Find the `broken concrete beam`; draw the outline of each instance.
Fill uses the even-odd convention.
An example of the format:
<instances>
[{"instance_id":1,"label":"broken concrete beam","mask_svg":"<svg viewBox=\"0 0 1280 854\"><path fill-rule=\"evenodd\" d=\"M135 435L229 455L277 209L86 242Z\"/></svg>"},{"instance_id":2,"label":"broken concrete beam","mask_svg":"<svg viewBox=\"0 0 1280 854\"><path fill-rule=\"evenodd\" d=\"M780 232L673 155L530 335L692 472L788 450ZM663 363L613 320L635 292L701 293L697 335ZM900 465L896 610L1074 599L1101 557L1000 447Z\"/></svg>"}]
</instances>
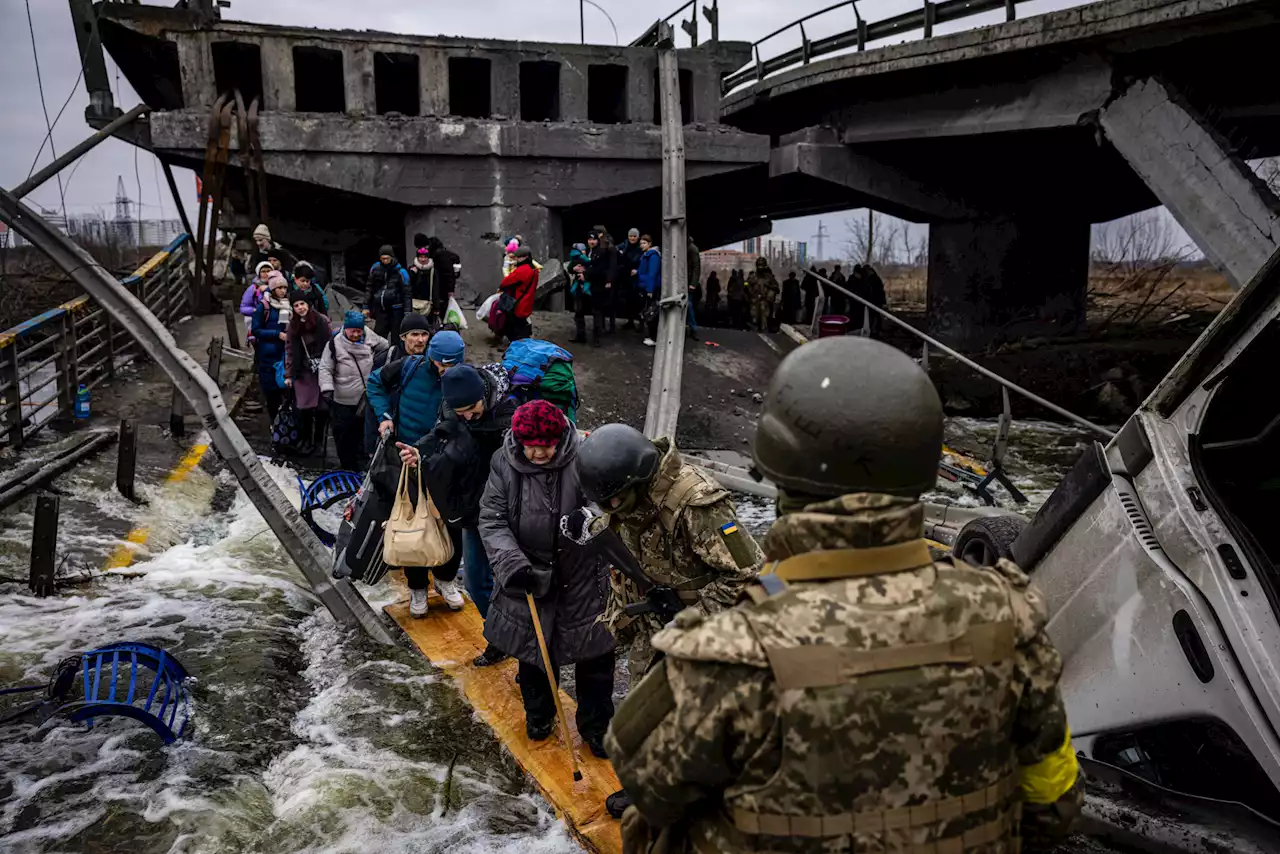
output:
<instances>
[{"instance_id":1,"label":"broken concrete beam","mask_svg":"<svg viewBox=\"0 0 1280 854\"><path fill-rule=\"evenodd\" d=\"M895 167L858 152L854 148L841 144L815 144L797 142L774 149L770 160L770 178L799 173L849 189L866 198L870 207L915 221L976 218L981 213L958 201L948 198L945 188L922 183Z\"/></svg>"},{"instance_id":2,"label":"broken concrete beam","mask_svg":"<svg viewBox=\"0 0 1280 854\"><path fill-rule=\"evenodd\" d=\"M1206 121L1158 80L1146 79L1134 84L1100 113L1100 123L1107 138L1208 257L1238 288L1249 281L1270 257L1280 240L1280 201L1229 148Z\"/></svg>"}]
</instances>

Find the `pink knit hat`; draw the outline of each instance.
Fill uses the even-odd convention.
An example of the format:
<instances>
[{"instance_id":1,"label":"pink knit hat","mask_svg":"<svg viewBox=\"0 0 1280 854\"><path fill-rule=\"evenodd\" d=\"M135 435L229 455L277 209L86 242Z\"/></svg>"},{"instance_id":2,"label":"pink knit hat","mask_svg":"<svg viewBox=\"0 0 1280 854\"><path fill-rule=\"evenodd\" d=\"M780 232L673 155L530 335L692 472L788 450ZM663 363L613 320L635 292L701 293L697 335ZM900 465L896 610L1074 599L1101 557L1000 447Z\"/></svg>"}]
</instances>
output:
<instances>
[{"instance_id":1,"label":"pink knit hat","mask_svg":"<svg viewBox=\"0 0 1280 854\"><path fill-rule=\"evenodd\" d=\"M509 253L514 253L519 247L519 243L513 238L506 246L506 251Z\"/></svg>"}]
</instances>

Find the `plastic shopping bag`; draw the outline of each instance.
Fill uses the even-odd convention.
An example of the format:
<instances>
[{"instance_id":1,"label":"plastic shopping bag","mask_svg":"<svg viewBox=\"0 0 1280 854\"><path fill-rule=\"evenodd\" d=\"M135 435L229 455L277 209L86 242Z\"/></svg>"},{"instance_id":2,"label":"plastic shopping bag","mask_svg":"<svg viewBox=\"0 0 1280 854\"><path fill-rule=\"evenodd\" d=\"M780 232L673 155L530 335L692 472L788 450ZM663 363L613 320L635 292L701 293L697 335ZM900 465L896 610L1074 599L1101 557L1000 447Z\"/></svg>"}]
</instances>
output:
<instances>
[{"instance_id":1,"label":"plastic shopping bag","mask_svg":"<svg viewBox=\"0 0 1280 854\"><path fill-rule=\"evenodd\" d=\"M454 297L450 295L445 317L445 322L455 324L459 330L463 330L467 329L468 324L461 308Z\"/></svg>"},{"instance_id":2,"label":"plastic shopping bag","mask_svg":"<svg viewBox=\"0 0 1280 854\"><path fill-rule=\"evenodd\" d=\"M481 322L487 322L491 309L498 299L500 295L499 293L494 293L483 302L481 306L477 309L476 314L477 320Z\"/></svg>"}]
</instances>

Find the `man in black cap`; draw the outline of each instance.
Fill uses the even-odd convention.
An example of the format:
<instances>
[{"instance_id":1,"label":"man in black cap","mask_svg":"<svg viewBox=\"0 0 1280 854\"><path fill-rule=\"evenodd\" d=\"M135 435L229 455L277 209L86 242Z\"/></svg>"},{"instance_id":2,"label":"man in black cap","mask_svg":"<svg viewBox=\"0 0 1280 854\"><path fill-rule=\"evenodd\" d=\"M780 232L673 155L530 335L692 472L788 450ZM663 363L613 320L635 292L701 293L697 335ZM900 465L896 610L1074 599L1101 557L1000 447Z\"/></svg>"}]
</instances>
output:
<instances>
[{"instance_id":1,"label":"man in black cap","mask_svg":"<svg viewBox=\"0 0 1280 854\"><path fill-rule=\"evenodd\" d=\"M390 245L383 245L379 250L379 260L371 267L367 279L367 304L379 333L394 342L399 336L401 319L411 311L412 294L409 274L396 259L394 248Z\"/></svg>"},{"instance_id":2,"label":"man in black cap","mask_svg":"<svg viewBox=\"0 0 1280 854\"><path fill-rule=\"evenodd\" d=\"M508 394L509 380L500 363L478 367L462 364L447 370L440 378L442 398L437 424L433 430L414 445L400 444L402 462L414 464L425 458L425 482L455 541L455 554L461 557L465 588L483 618L487 615L494 584L492 570L478 531L480 499L486 485L491 458L502 446L504 434L510 427L516 403ZM505 659L507 654L491 645L473 661L476 666L487 666Z\"/></svg>"}]
</instances>

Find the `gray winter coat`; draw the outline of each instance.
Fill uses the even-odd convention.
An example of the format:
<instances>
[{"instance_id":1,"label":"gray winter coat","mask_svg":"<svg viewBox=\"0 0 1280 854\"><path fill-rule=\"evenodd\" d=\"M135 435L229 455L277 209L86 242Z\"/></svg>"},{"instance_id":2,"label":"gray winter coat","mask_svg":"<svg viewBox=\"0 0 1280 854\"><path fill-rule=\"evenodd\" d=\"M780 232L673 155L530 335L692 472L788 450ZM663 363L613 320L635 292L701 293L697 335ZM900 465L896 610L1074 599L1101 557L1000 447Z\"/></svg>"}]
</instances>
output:
<instances>
[{"instance_id":1,"label":"gray winter coat","mask_svg":"<svg viewBox=\"0 0 1280 854\"><path fill-rule=\"evenodd\" d=\"M598 657L614 649L614 638L596 619L604 612L605 582L599 561L560 534L559 521L564 514L586 505L573 462L580 446L576 430L569 426L555 456L545 467L526 461L521 443L509 432L501 450L493 455L488 482L481 500L479 531L495 575L496 589L485 624L485 639L522 662L542 668L543 664L524 590L507 588L508 579L521 567L532 566L540 580L534 593L554 668Z\"/></svg>"},{"instance_id":2,"label":"gray winter coat","mask_svg":"<svg viewBox=\"0 0 1280 854\"><path fill-rule=\"evenodd\" d=\"M335 402L350 406L357 405L365 396L366 386L369 375L374 368L374 356L388 349L388 341L366 327L362 343L351 343L340 329L334 336L331 344L325 346L320 365L319 378L320 392L333 391Z\"/></svg>"}]
</instances>

